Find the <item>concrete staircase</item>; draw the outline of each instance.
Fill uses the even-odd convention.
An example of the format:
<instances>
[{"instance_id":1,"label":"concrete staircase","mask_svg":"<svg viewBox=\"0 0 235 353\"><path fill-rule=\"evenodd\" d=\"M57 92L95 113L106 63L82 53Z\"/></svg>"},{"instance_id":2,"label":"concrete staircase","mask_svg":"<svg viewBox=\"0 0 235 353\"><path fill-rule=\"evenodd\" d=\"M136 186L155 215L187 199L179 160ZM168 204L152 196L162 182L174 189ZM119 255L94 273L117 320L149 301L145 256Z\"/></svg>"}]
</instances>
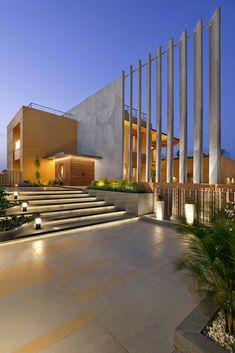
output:
<instances>
[{"instance_id":1,"label":"concrete staircase","mask_svg":"<svg viewBox=\"0 0 235 353\"><path fill-rule=\"evenodd\" d=\"M82 190L66 190L63 189L54 191L49 190L45 191L25 191L19 192L18 200L22 201L26 201L28 205L27 210L23 212L21 206L16 206L8 210L7 215L31 215L40 213L40 216L42 220L42 228L38 230L34 230L33 223L23 227L17 232L12 235L12 239L23 238L33 236L39 236L60 233L69 233L78 230L80 231L105 226L133 221L138 219L138 217L128 214L125 209L118 208L101 200L97 200L95 196L91 196ZM12 195L8 198L13 199Z\"/></svg>"}]
</instances>

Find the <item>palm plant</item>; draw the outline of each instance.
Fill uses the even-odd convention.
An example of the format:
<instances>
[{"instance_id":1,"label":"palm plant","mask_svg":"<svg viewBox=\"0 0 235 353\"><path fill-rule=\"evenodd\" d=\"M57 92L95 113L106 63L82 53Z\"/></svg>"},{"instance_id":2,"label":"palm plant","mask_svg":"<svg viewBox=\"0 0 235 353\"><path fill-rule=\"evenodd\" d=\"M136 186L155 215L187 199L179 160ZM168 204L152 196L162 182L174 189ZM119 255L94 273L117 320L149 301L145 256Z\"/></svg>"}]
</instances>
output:
<instances>
[{"instance_id":1,"label":"palm plant","mask_svg":"<svg viewBox=\"0 0 235 353\"><path fill-rule=\"evenodd\" d=\"M190 226L184 224L181 228L183 240L186 244L186 252L179 258L175 261L175 265L178 270L184 270L185 274L193 278L193 283L198 290L214 298L220 309L223 312L225 320L225 329L228 334L235 335L235 217L223 210L214 218L211 225L206 225L198 224Z\"/></svg>"}]
</instances>

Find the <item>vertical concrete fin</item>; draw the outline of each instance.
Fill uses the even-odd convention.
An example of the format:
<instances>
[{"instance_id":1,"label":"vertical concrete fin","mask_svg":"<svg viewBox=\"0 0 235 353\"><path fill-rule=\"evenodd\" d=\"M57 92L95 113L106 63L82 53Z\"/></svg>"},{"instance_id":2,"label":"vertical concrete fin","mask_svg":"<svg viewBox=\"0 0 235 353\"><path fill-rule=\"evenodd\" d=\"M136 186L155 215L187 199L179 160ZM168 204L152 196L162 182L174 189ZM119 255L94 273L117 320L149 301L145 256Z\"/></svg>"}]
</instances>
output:
<instances>
[{"instance_id":1,"label":"vertical concrete fin","mask_svg":"<svg viewBox=\"0 0 235 353\"><path fill-rule=\"evenodd\" d=\"M203 183L203 36L202 31L203 25L202 20L199 20L197 24L196 28L194 32L194 143L193 166L193 183Z\"/></svg>"},{"instance_id":2,"label":"vertical concrete fin","mask_svg":"<svg viewBox=\"0 0 235 353\"><path fill-rule=\"evenodd\" d=\"M129 100L130 98L129 105L129 163L128 174L128 178L131 182L132 178L132 125L133 107L133 67L134 66L130 65L129 78L130 85Z\"/></svg>"},{"instance_id":3,"label":"vertical concrete fin","mask_svg":"<svg viewBox=\"0 0 235 353\"><path fill-rule=\"evenodd\" d=\"M122 83L122 142L121 140L122 146L122 178L124 178L124 150L125 132L125 71L122 71L122 77L121 75Z\"/></svg>"},{"instance_id":4,"label":"vertical concrete fin","mask_svg":"<svg viewBox=\"0 0 235 353\"><path fill-rule=\"evenodd\" d=\"M141 123L142 103L142 64L141 60L139 60L138 65L138 108L137 127L137 181L140 182L141 180Z\"/></svg>"},{"instance_id":5,"label":"vertical concrete fin","mask_svg":"<svg viewBox=\"0 0 235 353\"><path fill-rule=\"evenodd\" d=\"M167 55L167 69L168 73L167 84L167 164L166 179L167 183L171 183L173 180L173 151L174 117L174 46L173 39L171 39L168 46Z\"/></svg>"},{"instance_id":6,"label":"vertical concrete fin","mask_svg":"<svg viewBox=\"0 0 235 353\"><path fill-rule=\"evenodd\" d=\"M146 182L150 182L151 180L151 54L148 55L146 70L146 111L147 115L146 132Z\"/></svg>"},{"instance_id":7,"label":"vertical concrete fin","mask_svg":"<svg viewBox=\"0 0 235 353\"><path fill-rule=\"evenodd\" d=\"M157 55L157 62L156 60L157 66L156 71L157 75L157 79L156 86L157 87L156 94L157 107L156 114L156 182L160 182L161 180L161 166L162 144L162 140L161 142L162 134L162 49L163 48L159 47Z\"/></svg>"},{"instance_id":8,"label":"vertical concrete fin","mask_svg":"<svg viewBox=\"0 0 235 353\"><path fill-rule=\"evenodd\" d=\"M184 30L181 37L180 44L180 102L180 145L179 166L179 183L187 183L187 32L188 31Z\"/></svg>"},{"instance_id":9,"label":"vertical concrete fin","mask_svg":"<svg viewBox=\"0 0 235 353\"><path fill-rule=\"evenodd\" d=\"M221 93L220 70L220 22L221 12L220 8L217 8L210 21L209 36L209 104L210 128L209 155L209 184L216 184L221 182L221 165L220 167L221 159L220 161L221 155Z\"/></svg>"}]
</instances>

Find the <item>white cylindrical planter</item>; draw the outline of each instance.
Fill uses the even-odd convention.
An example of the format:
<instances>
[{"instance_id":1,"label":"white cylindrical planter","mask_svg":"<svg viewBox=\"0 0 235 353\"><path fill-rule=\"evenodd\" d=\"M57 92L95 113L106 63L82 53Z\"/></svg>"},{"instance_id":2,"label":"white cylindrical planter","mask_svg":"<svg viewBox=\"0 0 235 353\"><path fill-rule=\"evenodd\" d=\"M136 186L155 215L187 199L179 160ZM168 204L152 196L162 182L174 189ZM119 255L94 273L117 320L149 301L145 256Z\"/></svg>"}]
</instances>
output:
<instances>
[{"instance_id":1,"label":"white cylindrical planter","mask_svg":"<svg viewBox=\"0 0 235 353\"><path fill-rule=\"evenodd\" d=\"M192 225L194 223L195 217L195 205L193 204L185 204L185 214L186 222L188 225Z\"/></svg>"},{"instance_id":2,"label":"white cylindrical planter","mask_svg":"<svg viewBox=\"0 0 235 353\"><path fill-rule=\"evenodd\" d=\"M165 201L156 201L156 219L159 220L163 220L164 218L164 217Z\"/></svg>"}]
</instances>

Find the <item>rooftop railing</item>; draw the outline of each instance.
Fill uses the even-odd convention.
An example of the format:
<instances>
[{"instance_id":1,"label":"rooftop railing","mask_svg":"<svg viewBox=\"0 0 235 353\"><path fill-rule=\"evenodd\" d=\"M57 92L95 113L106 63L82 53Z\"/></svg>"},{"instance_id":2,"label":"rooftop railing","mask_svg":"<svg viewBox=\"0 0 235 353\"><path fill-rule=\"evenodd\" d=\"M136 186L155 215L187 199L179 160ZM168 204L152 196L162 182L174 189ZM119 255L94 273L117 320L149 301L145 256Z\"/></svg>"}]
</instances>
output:
<instances>
[{"instance_id":1,"label":"rooftop railing","mask_svg":"<svg viewBox=\"0 0 235 353\"><path fill-rule=\"evenodd\" d=\"M41 110L47 112L52 113L57 115L61 115L65 117L71 118L75 118L75 116L73 114L62 111L49 107L35 103L31 102L28 106L29 108L33 108Z\"/></svg>"},{"instance_id":2,"label":"rooftop railing","mask_svg":"<svg viewBox=\"0 0 235 353\"><path fill-rule=\"evenodd\" d=\"M138 117L138 110L134 108L132 108L132 116L136 118ZM147 114L143 112L141 112L141 118L142 120L146 120L147 118ZM130 109L129 105L126 105L125 103L125 110L129 112L127 113L130 113Z\"/></svg>"}]
</instances>

